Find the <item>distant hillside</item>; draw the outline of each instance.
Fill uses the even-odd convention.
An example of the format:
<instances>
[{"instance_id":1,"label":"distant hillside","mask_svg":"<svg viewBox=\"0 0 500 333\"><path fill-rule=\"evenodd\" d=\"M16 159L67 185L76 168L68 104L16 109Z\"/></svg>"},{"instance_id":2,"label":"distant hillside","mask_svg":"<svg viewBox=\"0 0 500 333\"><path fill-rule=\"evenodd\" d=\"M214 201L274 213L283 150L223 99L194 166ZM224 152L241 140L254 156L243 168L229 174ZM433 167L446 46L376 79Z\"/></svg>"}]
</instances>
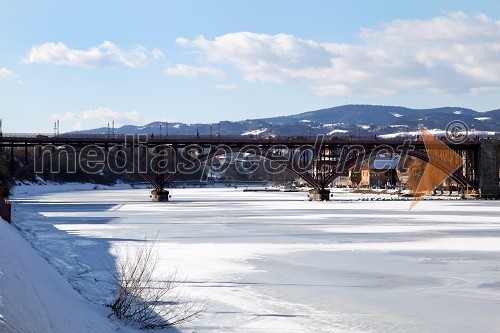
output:
<instances>
[{"instance_id":1,"label":"distant hillside","mask_svg":"<svg viewBox=\"0 0 500 333\"><path fill-rule=\"evenodd\" d=\"M215 135L220 131L221 135L270 135L291 136L314 135L321 133L336 136L363 135L394 136L418 131L419 124L423 124L427 128L442 132L448 123L455 120L463 121L470 129L483 136L498 136L500 132L500 110L481 112L469 109L457 107L448 107L429 109L412 109L403 107L391 106L357 105L346 105L337 107L306 112L296 115L257 119L251 119L233 122L227 121L211 124L194 124L155 122L142 126L128 125L115 129L115 134L141 134L168 135L185 135ZM108 128L100 128L78 132L85 134L108 134Z\"/></svg>"}]
</instances>

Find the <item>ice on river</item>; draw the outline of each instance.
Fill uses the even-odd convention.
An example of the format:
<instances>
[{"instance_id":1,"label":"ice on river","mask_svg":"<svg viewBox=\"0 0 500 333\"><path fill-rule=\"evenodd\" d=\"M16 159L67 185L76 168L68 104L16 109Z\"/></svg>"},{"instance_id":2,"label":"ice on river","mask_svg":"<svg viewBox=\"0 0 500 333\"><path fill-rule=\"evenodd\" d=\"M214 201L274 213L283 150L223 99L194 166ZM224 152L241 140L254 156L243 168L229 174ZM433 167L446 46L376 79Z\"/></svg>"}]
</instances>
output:
<instances>
[{"instance_id":1,"label":"ice on river","mask_svg":"<svg viewBox=\"0 0 500 333\"><path fill-rule=\"evenodd\" d=\"M87 299L102 304L109 298L108 270L116 255L143 242L145 238L157 238L161 259L161 269L167 272L177 268L185 292L196 298L208 298L212 306L204 316L180 328L186 332L413 332L500 332L500 204L496 201L423 201L409 212L409 201L358 201L308 202L304 192L243 192L241 188L207 188L203 189L174 189L172 202L150 203L147 190L105 190L17 195L15 202L14 218L25 236Z\"/></svg>"}]
</instances>

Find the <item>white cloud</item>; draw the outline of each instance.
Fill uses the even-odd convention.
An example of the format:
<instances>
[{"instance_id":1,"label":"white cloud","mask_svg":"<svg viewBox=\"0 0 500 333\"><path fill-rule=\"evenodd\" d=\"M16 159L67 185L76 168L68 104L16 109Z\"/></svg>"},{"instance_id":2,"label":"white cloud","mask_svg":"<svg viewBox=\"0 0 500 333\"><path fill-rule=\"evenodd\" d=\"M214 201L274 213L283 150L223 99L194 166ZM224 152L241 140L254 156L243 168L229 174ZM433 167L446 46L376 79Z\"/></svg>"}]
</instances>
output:
<instances>
[{"instance_id":1,"label":"white cloud","mask_svg":"<svg viewBox=\"0 0 500 333\"><path fill-rule=\"evenodd\" d=\"M329 66L331 56L324 46L316 42L301 40L290 35L280 34L274 36L247 32L238 32L217 37L212 42L201 36L192 41L182 38L177 39L178 44L194 48L201 52L209 61L221 63L228 63L233 65L243 72L245 79L251 82L266 81L281 83L296 75L300 77L300 72L305 69L317 66Z\"/></svg>"},{"instance_id":2,"label":"white cloud","mask_svg":"<svg viewBox=\"0 0 500 333\"><path fill-rule=\"evenodd\" d=\"M0 68L0 81L7 80L13 80L18 82L18 83L22 84L23 82L21 75L18 74L5 68Z\"/></svg>"},{"instance_id":3,"label":"white cloud","mask_svg":"<svg viewBox=\"0 0 500 333\"><path fill-rule=\"evenodd\" d=\"M220 70L210 67L196 67L183 64L178 64L178 65L166 67L164 71L167 75L184 77L191 78L195 78L201 76L207 76L222 79L225 77L224 73Z\"/></svg>"},{"instance_id":4,"label":"white cloud","mask_svg":"<svg viewBox=\"0 0 500 333\"><path fill-rule=\"evenodd\" d=\"M237 86L234 84L218 84L214 86L214 89L219 90L233 90L237 89Z\"/></svg>"},{"instance_id":5,"label":"white cloud","mask_svg":"<svg viewBox=\"0 0 500 333\"><path fill-rule=\"evenodd\" d=\"M130 50L126 51L110 41L106 41L99 45L91 47L87 50L70 49L65 43L45 43L34 47L29 51L27 56L23 61L24 63L31 64L37 63L42 64L60 65L75 66L93 68L112 68L120 65L133 68L146 67L155 61L164 58L163 54L159 49L155 49L148 51L144 46L137 46Z\"/></svg>"},{"instance_id":6,"label":"white cloud","mask_svg":"<svg viewBox=\"0 0 500 333\"><path fill-rule=\"evenodd\" d=\"M359 44L325 43L302 39L286 34L273 35L239 32L223 35L211 40L199 35L196 39L177 38L177 44L193 49L209 62L234 65L242 74L244 79L251 82L259 81L281 83L296 81L308 83L314 92L321 96L340 96L349 95L384 96L407 92L423 92L453 94L477 94L481 92L496 91L500 86L500 21L496 21L483 14L471 16L459 12L426 20L395 20L376 29L361 29Z\"/></svg>"},{"instance_id":7,"label":"white cloud","mask_svg":"<svg viewBox=\"0 0 500 333\"><path fill-rule=\"evenodd\" d=\"M119 127L125 125L136 125L143 124L147 121L136 111L122 113L116 112L109 108L98 108L94 109L87 109L89 110L67 112L60 114L54 114L50 117L53 121L60 120L61 130L79 130L106 127L108 123L115 122L115 127Z\"/></svg>"}]
</instances>

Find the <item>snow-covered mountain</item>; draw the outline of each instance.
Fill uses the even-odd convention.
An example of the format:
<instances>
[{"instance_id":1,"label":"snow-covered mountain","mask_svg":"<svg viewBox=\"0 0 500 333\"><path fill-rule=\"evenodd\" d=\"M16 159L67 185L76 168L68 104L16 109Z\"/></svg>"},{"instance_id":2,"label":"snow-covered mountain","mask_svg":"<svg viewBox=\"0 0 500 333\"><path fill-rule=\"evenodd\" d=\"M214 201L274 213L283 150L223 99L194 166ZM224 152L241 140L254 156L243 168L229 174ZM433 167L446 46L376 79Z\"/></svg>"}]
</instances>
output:
<instances>
[{"instance_id":1,"label":"snow-covered mountain","mask_svg":"<svg viewBox=\"0 0 500 333\"><path fill-rule=\"evenodd\" d=\"M395 106L355 105L346 105L337 107L306 112L296 115L237 121L222 121L218 123L207 124L201 123L194 124L155 122L142 126L128 125L115 129L115 134L127 134L184 135L215 135L219 132L223 135L260 135L264 136L270 134L284 136L315 135L321 133L334 136L364 135L391 136L418 131L419 124L423 124L427 129L433 129L437 132L443 131L450 122L460 120L468 126L469 130L485 136L497 136L500 132L500 109L486 112L480 112L470 109L458 107L448 107L429 109L413 109ZM79 132L85 134L104 134L109 133L109 129L104 127Z\"/></svg>"}]
</instances>

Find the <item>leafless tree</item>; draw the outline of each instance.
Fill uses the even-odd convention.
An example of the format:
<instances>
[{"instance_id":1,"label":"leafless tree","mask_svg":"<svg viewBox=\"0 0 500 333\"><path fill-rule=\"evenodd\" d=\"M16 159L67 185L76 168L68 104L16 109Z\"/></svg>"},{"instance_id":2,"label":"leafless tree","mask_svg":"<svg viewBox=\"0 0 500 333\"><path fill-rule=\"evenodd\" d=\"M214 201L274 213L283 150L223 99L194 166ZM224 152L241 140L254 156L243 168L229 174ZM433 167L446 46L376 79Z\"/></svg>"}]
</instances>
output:
<instances>
[{"instance_id":1,"label":"leafless tree","mask_svg":"<svg viewBox=\"0 0 500 333\"><path fill-rule=\"evenodd\" d=\"M163 275L161 279L157 278L159 258L156 241L147 241L131 256L128 248L125 256L119 256L113 275L116 285L116 296L113 303L109 305L115 316L129 324L137 325L142 329L159 329L173 326L193 320L207 310L208 306L207 301L194 301L181 292L176 270L171 273Z\"/></svg>"}]
</instances>

